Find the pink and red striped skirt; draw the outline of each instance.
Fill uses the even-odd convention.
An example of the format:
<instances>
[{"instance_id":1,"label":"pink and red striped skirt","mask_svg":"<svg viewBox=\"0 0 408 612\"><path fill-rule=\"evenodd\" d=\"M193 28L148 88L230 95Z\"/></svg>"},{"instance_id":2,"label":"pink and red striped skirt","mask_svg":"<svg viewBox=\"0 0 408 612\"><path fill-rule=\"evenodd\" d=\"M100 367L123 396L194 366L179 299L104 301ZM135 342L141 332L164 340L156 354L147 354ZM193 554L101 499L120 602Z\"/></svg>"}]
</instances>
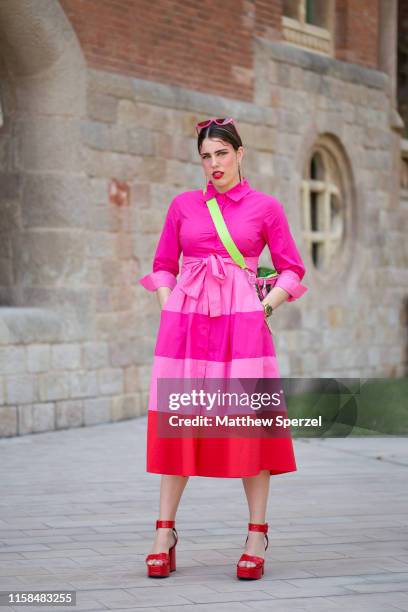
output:
<instances>
[{"instance_id":1,"label":"pink and red striped skirt","mask_svg":"<svg viewBox=\"0 0 408 612\"><path fill-rule=\"evenodd\" d=\"M188 476L239 477L255 476L262 470L269 470L271 474L280 474L297 470L291 437L230 437L226 438L204 437L159 437L158 431L157 379L162 378L275 378L280 377L272 336L264 318L264 310L253 285L250 284L247 272L236 265L231 258L212 253L206 258L184 257L181 276L162 309L151 375L148 411L146 468L148 472ZM256 271L257 258L246 257L247 266Z\"/></svg>"}]
</instances>

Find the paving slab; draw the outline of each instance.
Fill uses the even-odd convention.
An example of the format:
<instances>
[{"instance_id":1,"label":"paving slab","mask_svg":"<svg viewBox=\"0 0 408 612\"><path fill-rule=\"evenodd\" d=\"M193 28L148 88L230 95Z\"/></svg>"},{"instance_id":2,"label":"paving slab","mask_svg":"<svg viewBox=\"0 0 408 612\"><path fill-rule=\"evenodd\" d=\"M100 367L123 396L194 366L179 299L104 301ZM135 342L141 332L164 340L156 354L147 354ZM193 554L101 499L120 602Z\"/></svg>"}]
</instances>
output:
<instances>
[{"instance_id":1,"label":"paving slab","mask_svg":"<svg viewBox=\"0 0 408 612\"><path fill-rule=\"evenodd\" d=\"M166 580L153 580L146 577L145 558L151 546L158 509L160 475L145 473L146 416L132 420L0 440L0 477L5 495L0 496L0 590L75 590L78 597L74 612L104 610L150 612L169 610L188 612L248 612L252 610L345 612L408 610L408 439L391 436L335 439L294 439L298 471L271 477L268 514L270 544L266 554L265 575L261 581L237 581L234 569L244 546L248 516L242 480L190 477L176 517L180 541L177 546L177 570ZM23 606L27 610L45 610L40 606ZM22 610L17 605L1 609Z\"/></svg>"}]
</instances>

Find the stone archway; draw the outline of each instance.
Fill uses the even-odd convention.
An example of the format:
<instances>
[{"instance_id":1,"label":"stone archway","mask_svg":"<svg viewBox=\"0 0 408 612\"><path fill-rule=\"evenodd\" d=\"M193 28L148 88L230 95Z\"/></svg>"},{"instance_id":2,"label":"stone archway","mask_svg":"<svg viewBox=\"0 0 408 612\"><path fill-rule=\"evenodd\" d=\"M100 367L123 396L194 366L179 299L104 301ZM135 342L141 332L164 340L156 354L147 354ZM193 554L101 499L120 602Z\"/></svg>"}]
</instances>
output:
<instances>
[{"instance_id":1,"label":"stone archway","mask_svg":"<svg viewBox=\"0 0 408 612\"><path fill-rule=\"evenodd\" d=\"M47 0L33 3L29 0L15 0L0 3L0 89L3 123L0 129L0 172L1 176L0 199L1 218L0 231L2 250L0 257L0 305L15 307L53 307L70 302L85 271L85 238L86 218L84 214L87 182L81 167L80 123L86 107L86 68L81 49L71 26L58 2Z\"/></svg>"},{"instance_id":2,"label":"stone archway","mask_svg":"<svg viewBox=\"0 0 408 612\"><path fill-rule=\"evenodd\" d=\"M88 265L86 253L89 225L87 217L87 179L82 162L81 124L86 110L86 65L76 37L59 3L54 0L0 2L0 102L1 106L0 137L0 437L81 425L84 421L82 396L96 396L97 389L86 380L81 369L79 341L87 340L92 333L92 298L83 288Z\"/></svg>"}]
</instances>

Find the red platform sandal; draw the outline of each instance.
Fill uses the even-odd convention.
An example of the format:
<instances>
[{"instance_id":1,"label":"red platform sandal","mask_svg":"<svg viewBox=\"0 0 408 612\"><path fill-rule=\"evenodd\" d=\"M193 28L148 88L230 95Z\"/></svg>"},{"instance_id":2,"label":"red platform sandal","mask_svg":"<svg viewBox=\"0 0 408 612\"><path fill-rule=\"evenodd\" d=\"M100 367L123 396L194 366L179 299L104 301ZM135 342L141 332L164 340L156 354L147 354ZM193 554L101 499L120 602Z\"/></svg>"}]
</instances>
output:
<instances>
[{"instance_id":1,"label":"red platform sandal","mask_svg":"<svg viewBox=\"0 0 408 612\"><path fill-rule=\"evenodd\" d=\"M147 574L150 577L168 577L171 572L176 570L176 555L175 548L178 541L178 535L175 526L175 521L157 520L156 523L156 528L172 528L176 540L173 546L169 548L169 552L151 553L146 556ZM147 561L156 559L160 559L162 562L158 564L148 564Z\"/></svg>"},{"instance_id":2,"label":"red platform sandal","mask_svg":"<svg viewBox=\"0 0 408 612\"><path fill-rule=\"evenodd\" d=\"M264 573L264 558L257 556L244 553L241 556L237 565L237 578L246 579L260 579ZM248 523L248 530L253 531L264 532L266 540L265 552L268 547L268 537L267 533L268 529L268 523L260 524ZM238 564L242 561L247 561L257 564L254 566L242 566ZM248 535L246 541L248 540Z\"/></svg>"}]
</instances>

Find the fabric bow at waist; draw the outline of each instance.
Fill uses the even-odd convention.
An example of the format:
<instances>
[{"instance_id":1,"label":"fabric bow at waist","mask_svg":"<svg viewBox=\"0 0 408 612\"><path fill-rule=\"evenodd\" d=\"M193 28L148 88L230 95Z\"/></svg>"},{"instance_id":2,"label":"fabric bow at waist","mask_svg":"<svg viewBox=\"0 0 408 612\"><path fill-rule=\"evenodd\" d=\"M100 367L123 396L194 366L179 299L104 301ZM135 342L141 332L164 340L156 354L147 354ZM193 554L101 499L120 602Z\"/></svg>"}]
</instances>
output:
<instances>
[{"instance_id":1,"label":"fabric bow at waist","mask_svg":"<svg viewBox=\"0 0 408 612\"><path fill-rule=\"evenodd\" d=\"M232 258L228 257L224 257L215 253L211 253L208 257L200 258L184 256L183 261L183 271L188 270L182 277L179 282L179 288L187 295L194 299L198 299L204 289L208 300L208 312L210 317L216 317L221 315L221 287L227 277L226 264L236 265ZM249 267L256 269L257 257L249 257L245 259Z\"/></svg>"}]
</instances>

